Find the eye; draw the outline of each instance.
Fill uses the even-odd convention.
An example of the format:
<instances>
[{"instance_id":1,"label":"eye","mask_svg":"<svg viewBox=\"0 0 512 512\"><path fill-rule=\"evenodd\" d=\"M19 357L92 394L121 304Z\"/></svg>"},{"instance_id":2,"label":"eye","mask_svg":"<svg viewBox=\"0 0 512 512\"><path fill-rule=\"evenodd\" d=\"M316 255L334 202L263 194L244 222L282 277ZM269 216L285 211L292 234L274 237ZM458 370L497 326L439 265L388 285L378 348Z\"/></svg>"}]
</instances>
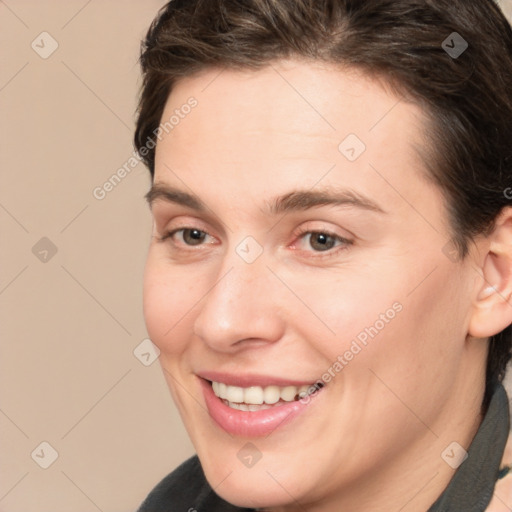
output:
<instances>
[{"instance_id":1,"label":"eye","mask_svg":"<svg viewBox=\"0 0 512 512\"><path fill-rule=\"evenodd\" d=\"M158 240L162 242L168 239L174 240L175 235L181 232L181 238L183 243L188 246L194 246L201 245L207 236L211 236L207 232L191 227L185 227L170 231L166 233Z\"/></svg>"},{"instance_id":2,"label":"eye","mask_svg":"<svg viewBox=\"0 0 512 512\"><path fill-rule=\"evenodd\" d=\"M326 257L331 256L346 248L354 242L327 230L302 230L296 235L298 240L302 243L294 243L292 247L300 249L307 252L320 253L327 253L325 254L319 254L314 257ZM169 231L157 239L161 242L170 239L175 246L183 245L187 247L193 247L203 245L207 237L213 238L210 234L203 230L198 229L194 227L182 227ZM177 242L176 237L180 235L181 240ZM309 251L305 244L314 250Z\"/></svg>"},{"instance_id":3,"label":"eye","mask_svg":"<svg viewBox=\"0 0 512 512\"><path fill-rule=\"evenodd\" d=\"M309 247L313 248L314 252L326 253L327 251L331 255L336 253L340 250L346 249L350 245L353 243L352 241L325 230L314 231L310 230L298 233L298 238L306 242ZM335 247L339 248L334 251L330 251ZM308 250L303 247L298 247L306 251Z\"/></svg>"}]
</instances>

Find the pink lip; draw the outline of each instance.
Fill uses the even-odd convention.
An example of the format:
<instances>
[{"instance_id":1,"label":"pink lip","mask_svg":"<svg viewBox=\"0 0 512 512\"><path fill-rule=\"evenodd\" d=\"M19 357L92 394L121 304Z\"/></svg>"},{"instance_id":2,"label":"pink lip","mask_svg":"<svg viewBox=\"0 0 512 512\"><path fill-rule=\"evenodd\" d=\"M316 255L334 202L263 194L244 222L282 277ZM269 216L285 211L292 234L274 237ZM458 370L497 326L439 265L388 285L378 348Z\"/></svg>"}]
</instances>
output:
<instances>
[{"instance_id":1,"label":"pink lip","mask_svg":"<svg viewBox=\"0 0 512 512\"><path fill-rule=\"evenodd\" d=\"M295 401L259 411L244 411L233 409L228 406L218 397L214 393L211 384L206 380L199 378L207 408L212 419L224 430L230 434L245 437L261 437L270 435L273 431L287 424L298 416L314 403L318 400L318 395L321 390L317 392L307 401Z\"/></svg>"},{"instance_id":2,"label":"pink lip","mask_svg":"<svg viewBox=\"0 0 512 512\"><path fill-rule=\"evenodd\" d=\"M210 371L197 373L197 375L202 378L210 381L221 382L233 386L243 387L258 386L264 387L272 385L283 387L289 385L298 386L314 384L315 380L303 381L254 374L234 375L220 372Z\"/></svg>"}]
</instances>

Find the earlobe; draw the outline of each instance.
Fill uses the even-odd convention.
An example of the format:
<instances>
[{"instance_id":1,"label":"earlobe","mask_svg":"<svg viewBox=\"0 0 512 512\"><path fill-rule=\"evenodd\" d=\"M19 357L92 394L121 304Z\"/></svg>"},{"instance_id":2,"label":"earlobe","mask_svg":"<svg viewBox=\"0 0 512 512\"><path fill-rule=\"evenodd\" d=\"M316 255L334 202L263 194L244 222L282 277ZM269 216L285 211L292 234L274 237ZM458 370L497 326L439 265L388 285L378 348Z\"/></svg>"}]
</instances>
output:
<instances>
[{"instance_id":1,"label":"earlobe","mask_svg":"<svg viewBox=\"0 0 512 512\"><path fill-rule=\"evenodd\" d=\"M486 338L499 333L512 323L512 207L507 207L500 214L496 220L495 226L491 234L481 242L487 249L478 272L482 278L477 280L468 334L478 338Z\"/></svg>"}]
</instances>

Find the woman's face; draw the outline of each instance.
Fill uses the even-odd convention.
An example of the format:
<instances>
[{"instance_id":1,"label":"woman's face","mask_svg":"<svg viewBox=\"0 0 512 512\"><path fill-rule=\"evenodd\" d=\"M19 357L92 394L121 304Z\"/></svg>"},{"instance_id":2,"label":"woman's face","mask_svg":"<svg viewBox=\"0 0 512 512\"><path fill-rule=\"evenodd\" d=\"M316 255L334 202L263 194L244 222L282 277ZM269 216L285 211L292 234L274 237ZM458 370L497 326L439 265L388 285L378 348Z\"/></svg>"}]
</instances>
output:
<instances>
[{"instance_id":1,"label":"woman's face","mask_svg":"<svg viewBox=\"0 0 512 512\"><path fill-rule=\"evenodd\" d=\"M160 360L170 389L210 483L218 495L239 506L275 506L322 502L356 493L359 484L386 478L407 480L422 476L426 484L425 468L452 471L442 460L441 453L455 438L468 405L459 400L468 378L481 378L485 347L466 341L474 272L468 265L453 262L446 247L450 232L440 190L424 179L422 163L412 144L422 145L422 110L386 92L378 83L356 73L309 63L288 61L254 71L211 70L179 81L169 98L161 123L175 117L162 133L156 149L155 190L151 197L154 224L144 280L144 312L150 337L161 351ZM299 401L293 399L303 387L320 380L325 384L318 392Z\"/></svg>"}]
</instances>

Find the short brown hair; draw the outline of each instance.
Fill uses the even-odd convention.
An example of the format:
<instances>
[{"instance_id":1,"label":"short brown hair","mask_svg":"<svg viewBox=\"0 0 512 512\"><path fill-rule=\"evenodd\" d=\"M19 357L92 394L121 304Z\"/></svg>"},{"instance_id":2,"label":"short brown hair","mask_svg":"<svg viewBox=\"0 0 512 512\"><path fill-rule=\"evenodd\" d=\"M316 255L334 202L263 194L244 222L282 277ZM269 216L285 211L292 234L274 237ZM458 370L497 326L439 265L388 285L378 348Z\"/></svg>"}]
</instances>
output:
<instances>
[{"instance_id":1,"label":"short brown hair","mask_svg":"<svg viewBox=\"0 0 512 512\"><path fill-rule=\"evenodd\" d=\"M452 241L461 259L467 255L469 243L477 235L490 231L499 212L512 201L504 191L512 185L512 29L500 9L492 0L172 0L162 8L152 24L142 45L141 58L143 81L134 140L136 148L154 177L155 137L167 99L177 80L208 68L257 69L279 59L297 57L351 66L386 81L396 93L422 106L429 119L424 157L429 177L439 186L445 198L452 231ZM496 384L502 380L511 355L512 333L510 326L490 339L484 405L486 409ZM456 42L469 45L460 56L449 52Z\"/></svg>"}]
</instances>

